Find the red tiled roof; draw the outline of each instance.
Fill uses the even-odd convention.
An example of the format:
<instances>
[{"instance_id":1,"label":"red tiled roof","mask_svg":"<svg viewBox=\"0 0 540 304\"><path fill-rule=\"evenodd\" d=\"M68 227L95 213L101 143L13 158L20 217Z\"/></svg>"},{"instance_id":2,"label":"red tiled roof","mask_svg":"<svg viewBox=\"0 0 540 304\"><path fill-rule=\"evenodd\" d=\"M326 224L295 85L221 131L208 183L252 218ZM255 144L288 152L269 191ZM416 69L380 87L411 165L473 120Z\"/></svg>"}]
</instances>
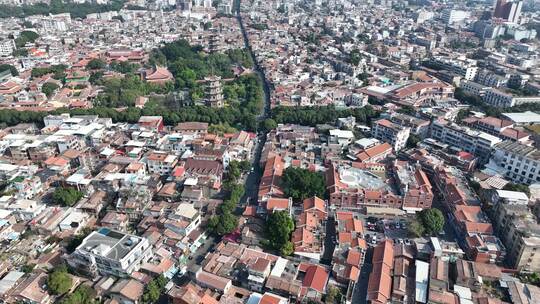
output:
<instances>
[{"instance_id":1,"label":"red tiled roof","mask_svg":"<svg viewBox=\"0 0 540 304\"><path fill-rule=\"evenodd\" d=\"M303 201L303 209L304 211L312 208L325 212L325 201L315 196L314 197L308 198Z\"/></svg>"},{"instance_id":2,"label":"red tiled roof","mask_svg":"<svg viewBox=\"0 0 540 304\"><path fill-rule=\"evenodd\" d=\"M266 203L266 209L269 211L273 211L274 209L281 210L287 210L289 207L289 199L287 198L269 198Z\"/></svg>"},{"instance_id":3,"label":"red tiled roof","mask_svg":"<svg viewBox=\"0 0 540 304\"><path fill-rule=\"evenodd\" d=\"M377 145L361 151L360 152L356 154L356 156L360 161L365 162L377 157L381 157L386 154L390 153L392 150L392 146L388 143L383 143L378 145Z\"/></svg>"},{"instance_id":4,"label":"red tiled roof","mask_svg":"<svg viewBox=\"0 0 540 304\"><path fill-rule=\"evenodd\" d=\"M307 268L306 273L302 283L302 286L311 288L321 293L323 293L325 289L327 281L328 281L329 273L326 269L321 266L317 265L311 265Z\"/></svg>"}]
</instances>

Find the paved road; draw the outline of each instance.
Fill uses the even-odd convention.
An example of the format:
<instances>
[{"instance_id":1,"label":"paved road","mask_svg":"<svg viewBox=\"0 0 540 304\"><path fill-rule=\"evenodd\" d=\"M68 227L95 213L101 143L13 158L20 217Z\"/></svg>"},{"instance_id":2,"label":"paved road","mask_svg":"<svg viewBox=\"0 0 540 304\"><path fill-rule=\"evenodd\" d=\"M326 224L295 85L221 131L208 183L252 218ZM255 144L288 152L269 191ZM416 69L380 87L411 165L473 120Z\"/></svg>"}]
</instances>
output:
<instances>
[{"instance_id":1,"label":"paved road","mask_svg":"<svg viewBox=\"0 0 540 304\"><path fill-rule=\"evenodd\" d=\"M366 253L365 261L361 268L360 275L357 283L354 288L351 303L359 304L363 304L367 303L366 299L367 295L367 289L370 272L371 274L372 267L371 260L372 262L373 249L369 247Z\"/></svg>"},{"instance_id":2,"label":"paved road","mask_svg":"<svg viewBox=\"0 0 540 304\"><path fill-rule=\"evenodd\" d=\"M254 148L254 154L252 158L252 164L253 170L246 179L245 186L245 193L240 202L242 206L246 204L249 198L251 204L256 204L257 200L258 190L262 168L259 167L262 151L267 139L266 133L259 131L257 137L257 143ZM254 70L262 81L264 94L264 104L261 114L256 118L259 122L263 121L270 116L270 90L269 85L253 52L249 43L249 41L240 12L240 1L236 1L236 8L235 6L236 16L238 21L243 35L245 47L249 51L254 63Z\"/></svg>"},{"instance_id":3,"label":"paved road","mask_svg":"<svg viewBox=\"0 0 540 304\"><path fill-rule=\"evenodd\" d=\"M437 189L435 187L434 192L435 195L433 200L432 207L435 208L439 209L445 216L445 224L443 229L445 233L444 235L439 235L438 237L443 240L451 242L456 242L457 238L453 225L450 223L448 215L443 205Z\"/></svg>"},{"instance_id":4,"label":"paved road","mask_svg":"<svg viewBox=\"0 0 540 304\"><path fill-rule=\"evenodd\" d=\"M335 243L334 241L336 237L336 232L335 221L333 217L327 219L326 226L326 233L324 245L324 252L321 261L321 263L328 265L331 265L334 249L335 251Z\"/></svg>"}]
</instances>

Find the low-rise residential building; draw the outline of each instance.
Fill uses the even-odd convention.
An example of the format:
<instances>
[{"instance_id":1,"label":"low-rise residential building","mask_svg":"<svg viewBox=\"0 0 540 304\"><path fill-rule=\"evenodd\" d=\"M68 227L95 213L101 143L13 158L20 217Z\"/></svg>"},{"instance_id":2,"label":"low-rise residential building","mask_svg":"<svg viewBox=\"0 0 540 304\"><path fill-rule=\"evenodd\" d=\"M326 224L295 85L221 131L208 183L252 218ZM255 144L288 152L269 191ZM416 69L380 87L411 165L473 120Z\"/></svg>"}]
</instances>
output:
<instances>
[{"instance_id":1,"label":"low-rise residential building","mask_svg":"<svg viewBox=\"0 0 540 304\"><path fill-rule=\"evenodd\" d=\"M517 97L510 93L506 93L494 88L490 88L492 89L488 89L483 97L484 102L495 107L502 108L506 108L528 103L540 103L540 97L536 96L526 97Z\"/></svg>"},{"instance_id":2,"label":"low-rise residential building","mask_svg":"<svg viewBox=\"0 0 540 304\"><path fill-rule=\"evenodd\" d=\"M374 122L372 129L372 135L376 138L387 143L391 144L394 150L398 151L405 147L410 133L410 128L406 127L405 128L390 121L385 119L382 119Z\"/></svg>"},{"instance_id":3,"label":"low-rise residential building","mask_svg":"<svg viewBox=\"0 0 540 304\"><path fill-rule=\"evenodd\" d=\"M519 270L534 271L540 271L540 257L537 253L540 248L540 225L538 225L537 220L527 205L507 203L502 200L495 204L494 211L494 224L499 235L508 250L506 258L509 265Z\"/></svg>"},{"instance_id":4,"label":"low-rise residential building","mask_svg":"<svg viewBox=\"0 0 540 304\"><path fill-rule=\"evenodd\" d=\"M405 128L410 128L410 133L419 136L420 138L424 138L428 136L429 131L430 121L421 119L416 117L404 114L398 113L394 113L390 116L389 120L392 122Z\"/></svg>"},{"instance_id":5,"label":"low-rise residential building","mask_svg":"<svg viewBox=\"0 0 540 304\"><path fill-rule=\"evenodd\" d=\"M540 152L536 148L522 144L518 142L504 141L494 146L494 153L492 157L492 160L504 176L516 183L521 183L528 184L540 182Z\"/></svg>"},{"instance_id":6,"label":"low-rise residential building","mask_svg":"<svg viewBox=\"0 0 540 304\"><path fill-rule=\"evenodd\" d=\"M462 123L467 126L498 137L504 140L509 140L523 142L527 142L530 136L527 132L517 129L513 128L513 124L510 120L505 120L494 117L487 117L481 118L471 117L462 120Z\"/></svg>"},{"instance_id":7,"label":"low-rise residential building","mask_svg":"<svg viewBox=\"0 0 540 304\"><path fill-rule=\"evenodd\" d=\"M367 301L371 304L381 304L388 303L392 295L392 272L394 268L394 253L393 242L390 240L385 240L376 246L373 253L372 264L372 270L369 276L367 291Z\"/></svg>"},{"instance_id":8,"label":"low-rise residential building","mask_svg":"<svg viewBox=\"0 0 540 304\"><path fill-rule=\"evenodd\" d=\"M445 120L437 120L432 123L431 128L430 136L435 139L443 143L447 144L456 149L474 154L475 156L479 157L482 162L487 162L492 152L493 146L502 141L500 138L480 131L475 131L470 129Z\"/></svg>"},{"instance_id":9,"label":"low-rise residential building","mask_svg":"<svg viewBox=\"0 0 540 304\"><path fill-rule=\"evenodd\" d=\"M424 209L430 208L433 198L432 187L426 175L420 167L409 166L396 160L388 169L384 164L373 163L369 164L336 165L332 164L327 170L326 176L327 188L329 192L329 204L347 209L358 210L376 207L373 211L377 208L396 208L405 210L409 212L415 212ZM389 180L390 173L397 178Z\"/></svg>"},{"instance_id":10,"label":"low-rise residential building","mask_svg":"<svg viewBox=\"0 0 540 304\"><path fill-rule=\"evenodd\" d=\"M127 277L134 271L138 270L141 264L149 260L152 254L152 249L150 244L146 238L136 236L122 233L105 228L101 228L87 236L71 255L67 260L69 265L79 272L94 277L99 274L104 275L110 275L118 277Z\"/></svg>"},{"instance_id":11,"label":"low-rise residential building","mask_svg":"<svg viewBox=\"0 0 540 304\"><path fill-rule=\"evenodd\" d=\"M175 166L177 162L177 157L174 155L165 152L155 151L149 154L146 159L149 172L161 175L168 175L172 171Z\"/></svg>"}]
</instances>

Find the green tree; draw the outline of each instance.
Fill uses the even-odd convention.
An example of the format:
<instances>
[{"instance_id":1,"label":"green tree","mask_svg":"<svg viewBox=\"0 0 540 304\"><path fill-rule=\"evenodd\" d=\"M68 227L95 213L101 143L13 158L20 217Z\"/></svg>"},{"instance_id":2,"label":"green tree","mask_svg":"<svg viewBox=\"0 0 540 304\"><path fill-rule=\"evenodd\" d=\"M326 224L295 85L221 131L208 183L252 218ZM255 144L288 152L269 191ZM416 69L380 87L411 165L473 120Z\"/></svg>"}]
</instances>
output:
<instances>
[{"instance_id":1,"label":"green tree","mask_svg":"<svg viewBox=\"0 0 540 304\"><path fill-rule=\"evenodd\" d=\"M238 222L238 218L230 211L226 210L221 214L210 218L208 224L208 229L214 233L220 236L231 233L236 229Z\"/></svg>"},{"instance_id":2,"label":"green tree","mask_svg":"<svg viewBox=\"0 0 540 304\"><path fill-rule=\"evenodd\" d=\"M368 80L370 76L368 73L364 72L359 74L358 73L357 78L360 80L364 82Z\"/></svg>"},{"instance_id":3,"label":"green tree","mask_svg":"<svg viewBox=\"0 0 540 304\"><path fill-rule=\"evenodd\" d=\"M18 76L19 74L17 70L13 65L7 64L0 64L0 73L5 71L8 70L10 71L12 76Z\"/></svg>"},{"instance_id":4,"label":"green tree","mask_svg":"<svg viewBox=\"0 0 540 304\"><path fill-rule=\"evenodd\" d=\"M417 220L415 219L411 221L410 221L408 225L408 231L411 236L415 237L419 237L423 236L425 230L421 223Z\"/></svg>"},{"instance_id":5,"label":"green tree","mask_svg":"<svg viewBox=\"0 0 540 304\"><path fill-rule=\"evenodd\" d=\"M245 160L241 161L240 160L239 165L240 169L244 172L248 172L251 168L252 166L250 162Z\"/></svg>"},{"instance_id":6,"label":"green tree","mask_svg":"<svg viewBox=\"0 0 540 304\"><path fill-rule=\"evenodd\" d=\"M95 291L91 288L85 285L80 285L74 292L63 298L60 302L60 304L97 304L99 303L96 299Z\"/></svg>"},{"instance_id":7,"label":"green tree","mask_svg":"<svg viewBox=\"0 0 540 304\"><path fill-rule=\"evenodd\" d=\"M37 264L26 264L21 267L21 271L27 274L32 272L36 265Z\"/></svg>"},{"instance_id":8,"label":"green tree","mask_svg":"<svg viewBox=\"0 0 540 304\"><path fill-rule=\"evenodd\" d=\"M362 57L359 50L358 49L353 49L349 55L349 61L352 65L357 66L360 62L362 58Z\"/></svg>"},{"instance_id":9,"label":"green tree","mask_svg":"<svg viewBox=\"0 0 540 304\"><path fill-rule=\"evenodd\" d=\"M316 172L312 172L306 169L300 168L288 167L285 171L282 179L286 196L292 197L294 202L300 202L307 198L315 196L324 197L326 187L324 177L322 174Z\"/></svg>"},{"instance_id":10,"label":"green tree","mask_svg":"<svg viewBox=\"0 0 540 304\"><path fill-rule=\"evenodd\" d=\"M97 58L93 58L95 59L90 60L86 66L87 69L92 70L98 70L103 69L106 67L106 63L104 60Z\"/></svg>"},{"instance_id":11,"label":"green tree","mask_svg":"<svg viewBox=\"0 0 540 304\"><path fill-rule=\"evenodd\" d=\"M19 48L19 49L14 50L12 54L15 57L24 57L28 56L28 50L23 48Z\"/></svg>"},{"instance_id":12,"label":"green tree","mask_svg":"<svg viewBox=\"0 0 540 304\"><path fill-rule=\"evenodd\" d=\"M66 13L70 13L72 18L84 18L87 14L112 11L117 11L121 9L126 1L124 0L113 0L105 4L90 3L90 2L74 4L70 1L55 0L51 0L50 3L44 3L26 4L14 6L13 5L5 4L0 5L0 18L5 18L14 17L23 18L27 16L38 15L44 15Z\"/></svg>"},{"instance_id":13,"label":"green tree","mask_svg":"<svg viewBox=\"0 0 540 304\"><path fill-rule=\"evenodd\" d=\"M98 72L93 72L91 73L89 78L89 82L94 85L98 84L102 79L104 74L102 71L96 71Z\"/></svg>"},{"instance_id":14,"label":"green tree","mask_svg":"<svg viewBox=\"0 0 540 304\"><path fill-rule=\"evenodd\" d=\"M142 297L142 302L145 303L154 303L158 301L161 292L159 287L153 280L147 285Z\"/></svg>"},{"instance_id":15,"label":"green tree","mask_svg":"<svg viewBox=\"0 0 540 304\"><path fill-rule=\"evenodd\" d=\"M415 134L410 134L407 140L406 146L409 148L413 148L417 147L418 144L421 140L419 136Z\"/></svg>"},{"instance_id":16,"label":"green tree","mask_svg":"<svg viewBox=\"0 0 540 304\"><path fill-rule=\"evenodd\" d=\"M283 256L289 256L293 254L294 250L294 245L291 241L287 241L280 249L280 254Z\"/></svg>"},{"instance_id":17,"label":"green tree","mask_svg":"<svg viewBox=\"0 0 540 304\"><path fill-rule=\"evenodd\" d=\"M47 97L51 97L53 94L59 87L56 83L51 82L47 82L42 85L42 93L44 93Z\"/></svg>"},{"instance_id":18,"label":"green tree","mask_svg":"<svg viewBox=\"0 0 540 304\"><path fill-rule=\"evenodd\" d=\"M430 235L434 235L442 231L443 227L444 227L445 219L443 214L440 210L435 208L425 209L419 213L418 217L423 227L426 234Z\"/></svg>"},{"instance_id":19,"label":"green tree","mask_svg":"<svg viewBox=\"0 0 540 304\"><path fill-rule=\"evenodd\" d=\"M412 106L406 105L402 105L400 109L397 110L398 113L406 114L407 115L414 116L416 113L416 109Z\"/></svg>"},{"instance_id":20,"label":"green tree","mask_svg":"<svg viewBox=\"0 0 540 304\"><path fill-rule=\"evenodd\" d=\"M466 109L463 109L459 110L456 116L456 122L459 124L461 124L463 119L467 118L470 114L471 113L470 110Z\"/></svg>"},{"instance_id":21,"label":"green tree","mask_svg":"<svg viewBox=\"0 0 540 304\"><path fill-rule=\"evenodd\" d=\"M272 130L277 128L277 124L276 121L270 118L268 118L263 121L262 125L263 131L264 129L267 133L268 132Z\"/></svg>"},{"instance_id":22,"label":"green tree","mask_svg":"<svg viewBox=\"0 0 540 304\"><path fill-rule=\"evenodd\" d=\"M294 229L294 222L293 220L287 211L276 211L269 216L266 222L265 228L268 245L276 250L280 250L282 254L286 255L287 253L290 254L294 250L293 245L290 241L291 234Z\"/></svg>"},{"instance_id":23,"label":"green tree","mask_svg":"<svg viewBox=\"0 0 540 304\"><path fill-rule=\"evenodd\" d=\"M526 194L528 196L530 196L530 187L524 184L519 184L507 183L503 188L503 190L513 191L522 192Z\"/></svg>"},{"instance_id":24,"label":"green tree","mask_svg":"<svg viewBox=\"0 0 540 304\"><path fill-rule=\"evenodd\" d=\"M54 203L59 204L65 206L73 206L79 199L83 197L83 193L73 188L69 188L59 187L55 189L55 190L52 197Z\"/></svg>"},{"instance_id":25,"label":"green tree","mask_svg":"<svg viewBox=\"0 0 540 304\"><path fill-rule=\"evenodd\" d=\"M70 253L74 252L75 250L83 241L93 230L92 229L88 227L84 227L78 234L72 237L66 246L66 250L69 254Z\"/></svg>"},{"instance_id":26,"label":"green tree","mask_svg":"<svg viewBox=\"0 0 540 304\"><path fill-rule=\"evenodd\" d=\"M279 106L272 109L272 118L279 124L298 124L308 126L315 126L318 124L331 123L335 122L338 117L342 117L355 116L357 123L369 124L371 120L378 117L380 113L369 106L361 108L345 109L337 109L332 106L302 107L287 107Z\"/></svg>"},{"instance_id":27,"label":"green tree","mask_svg":"<svg viewBox=\"0 0 540 304\"><path fill-rule=\"evenodd\" d=\"M19 48L24 47L26 43L31 42L29 43L33 43L39 36L36 32L32 31L22 31L19 35L15 40L16 47Z\"/></svg>"},{"instance_id":28,"label":"green tree","mask_svg":"<svg viewBox=\"0 0 540 304\"><path fill-rule=\"evenodd\" d=\"M128 74L135 73L140 67L140 65L133 63L122 61L114 61L110 64L110 68L113 70L123 74Z\"/></svg>"},{"instance_id":29,"label":"green tree","mask_svg":"<svg viewBox=\"0 0 540 304\"><path fill-rule=\"evenodd\" d=\"M142 296L142 303L155 303L159 300L160 296L163 292L164 288L168 281L167 280L163 275L161 275L151 280L146 286L144 292Z\"/></svg>"},{"instance_id":30,"label":"green tree","mask_svg":"<svg viewBox=\"0 0 540 304\"><path fill-rule=\"evenodd\" d=\"M231 126L227 123L223 124L213 124L209 126L208 131L209 133L216 134L221 136L226 133L236 133L238 130Z\"/></svg>"},{"instance_id":31,"label":"green tree","mask_svg":"<svg viewBox=\"0 0 540 304\"><path fill-rule=\"evenodd\" d=\"M71 276L67 272L66 266L60 267L56 269L48 275L47 282L47 286L50 293L54 295L60 295L65 293L71 289L72 285L72 280Z\"/></svg>"},{"instance_id":32,"label":"green tree","mask_svg":"<svg viewBox=\"0 0 540 304\"><path fill-rule=\"evenodd\" d=\"M342 298L342 294L341 290L337 287L333 286L329 286L329 287L326 294L324 298L324 302L327 304L338 304L342 303L341 298Z\"/></svg>"}]
</instances>

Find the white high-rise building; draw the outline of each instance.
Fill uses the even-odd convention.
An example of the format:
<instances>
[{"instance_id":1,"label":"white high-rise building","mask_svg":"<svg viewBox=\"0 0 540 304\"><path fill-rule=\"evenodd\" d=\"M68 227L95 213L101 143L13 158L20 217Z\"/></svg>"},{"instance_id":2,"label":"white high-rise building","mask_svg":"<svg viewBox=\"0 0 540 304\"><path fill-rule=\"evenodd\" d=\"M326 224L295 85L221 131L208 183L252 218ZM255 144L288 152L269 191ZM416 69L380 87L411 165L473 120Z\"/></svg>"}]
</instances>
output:
<instances>
[{"instance_id":1,"label":"white high-rise building","mask_svg":"<svg viewBox=\"0 0 540 304\"><path fill-rule=\"evenodd\" d=\"M0 56L4 57L6 56L10 56L16 48L16 47L15 43L13 39L2 39L4 40L0 40Z\"/></svg>"},{"instance_id":2,"label":"white high-rise building","mask_svg":"<svg viewBox=\"0 0 540 304\"><path fill-rule=\"evenodd\" d=\"M461 22L464 21L470 17L470 12L459 10L450 9L448 10L443 11L442 18L444 22L448 25Z\"/></svg>"}]
</instances>

